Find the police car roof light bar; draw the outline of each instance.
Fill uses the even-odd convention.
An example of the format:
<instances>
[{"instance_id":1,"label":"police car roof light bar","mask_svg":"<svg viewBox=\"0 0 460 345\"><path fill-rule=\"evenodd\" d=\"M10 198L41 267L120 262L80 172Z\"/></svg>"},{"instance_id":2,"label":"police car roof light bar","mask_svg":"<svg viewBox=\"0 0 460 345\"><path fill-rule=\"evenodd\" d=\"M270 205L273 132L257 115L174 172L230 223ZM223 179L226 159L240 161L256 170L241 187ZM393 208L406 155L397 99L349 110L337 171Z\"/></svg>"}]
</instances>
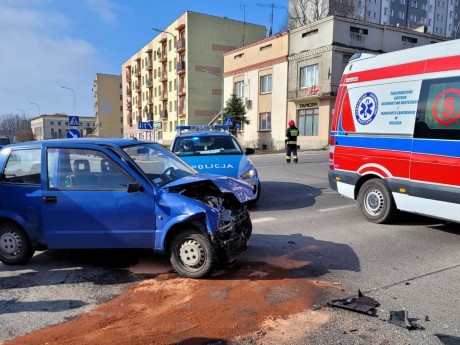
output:
<instances>
[{"instance_id":1,"label":"police car roof light bar","mask_svg":"<svg viewBox=\"0 0 460 345\"><path fill-rule=\"evenodd\" d=\"M198 131L210 131L217 130L224 131L228 131L230 126L228 125L188 125L186 126L176 126L176 129L179 133L186 130L189 131L193 131L191 130Z\"/></svg>"}]
</instances>

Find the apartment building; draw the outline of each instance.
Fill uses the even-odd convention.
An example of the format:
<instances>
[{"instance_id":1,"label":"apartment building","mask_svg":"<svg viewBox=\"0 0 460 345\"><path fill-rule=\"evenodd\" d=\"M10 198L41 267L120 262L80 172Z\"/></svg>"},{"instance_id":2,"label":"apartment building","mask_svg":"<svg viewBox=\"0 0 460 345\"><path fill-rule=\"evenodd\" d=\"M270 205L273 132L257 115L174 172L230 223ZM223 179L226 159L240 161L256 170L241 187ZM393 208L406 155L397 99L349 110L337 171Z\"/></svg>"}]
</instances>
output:
<instances>
[{"instance_id":1,"label":"apartment building","mask_svg":"<svg viewBox=\"0 0 460 345\"><path fill-rule=\"evenodd\" d=\"M287 120L291 119L295 120L300 132L298 143L302 149L319 149L327 146L331 119L337 92L343 70L353 54L359 51L378 54L439 42L447 39L442 37L409 30L340 17L331 16L324 19L290 31L289 40L287 96Z\"/></svg>"},{"instance_id":2,"label":"apartment building","mask_svg":"<svg viewBox=\"0 0 460 345\"><path fill-rule=\"evenodd\" d=\"M351 18L363 20L367 22L410 29L419 29L424 32L446 37L455 38L460 37L459 31L460 27L460 9L459 0L352 0L348 1L330 0L309 2L303 7L299 7L299 4L305 3L305 0L289 0L290 17L289 22L289 27L292 28L298 27L308 22L313 22L318 19L322 19L329 15L339 15ZM299 9L302 9L304 13L299 16ZM349 10L345 7L352 7L354 10ZM315 7L320 9L315 12ZM321 16L317 17L319 12Z\"/></svg>"},{"instance_id":3,"label":"apartment building","mask_svg":"<svg viewBox=\"0 0 460 345\"><path fill-rule=\"evenodd\" d=\"M122 66L123 128L123 137L134 137L146 140L154 140L168 145L174 137L176 125L208 124L219 114L223 105L223 53L265 38L265 26L257 25L188 11L164 29L152 40L127 60ZM147 127L143 126L146 122L152 124Z\"/></svg>"},{"instance_id":4,"label":"apartment building","mask_svg":"<svg viewBox=\"0 0 460 345\"><path fill-rule=\"evenodd\" d=\"M96 127L95 124L95 117L85 117L79 116L79 126L73 126L69 125L69 115L61 114L57 114L47 115L45 114L31 119L31 128L35 140L43 140L65 138L67 137L67 131L70 129L78 129L80 132L82 137L93 135Z\"/></svg>"},{"instance_id":5,"label":"apartment building","mask_svg":"<svg viewBox=\"0 0 460 345\"><path fill-rule=\"evenodd\" d=\"M224 54L224 80L225 100L234 92L245 103L246 117L250 120L250 124L244 124L237 134L240 142L246 147L250 147L271 150L278 150L284 148L286 122L288 55L289 50L288 33L284 32Z\"/></svg>"},{"instance_id":6,"label":"apartment building","mask_svg":"<svg viewBox=\"0 0 460 345\"><path fill-rule=\"evenodd\" d=\"M95 136L102 137L123 137L123 110L122 87L122 80L121 75L116 75L97 73L93 85L95 119L96 127L94 133Z\"/></svg>"}]
</instances>

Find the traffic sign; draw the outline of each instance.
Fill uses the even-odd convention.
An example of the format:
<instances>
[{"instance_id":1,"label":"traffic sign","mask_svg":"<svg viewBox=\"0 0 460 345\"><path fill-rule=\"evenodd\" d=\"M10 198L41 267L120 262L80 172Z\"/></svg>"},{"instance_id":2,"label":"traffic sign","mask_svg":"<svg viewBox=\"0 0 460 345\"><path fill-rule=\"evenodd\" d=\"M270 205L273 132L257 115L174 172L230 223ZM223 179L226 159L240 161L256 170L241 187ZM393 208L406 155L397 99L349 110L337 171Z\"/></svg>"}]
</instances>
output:
<instances>
[{"instance_id":1,"label":"traffic sign","mask_svg":"<svg viewBox=\"0 0 460 345\"><path fill-rule=\"evenodd\" d=\"M228 125L231 126L233 125L233 121L231 117L227 117L225 120L224 125Z\"/></svg>"},{"instance_id":2,"label":"traffic sign","mask_svg":"<svg viewBox=\"0 0 460 345\"><path fill-rule=\"evenodd\" d=\"M79 130L75 129L69 129L67 132L67 138L80 138L81 136L81 132Z\"/></svg>"},{"instance_id":3,"label":"traffic sign","mask_svg":"<svg viewBox=\"0 0 460 345\"><path fill-rule=\"evenodd\" d=\"M80 125L79 120L79 116L69 116L69 126L78 126Z\"/></svg>"},{"instance_id":4,"label":"traffic sign","mask_svg":"<svg viewBox=\"0 0 460 345\"><path fill-rule=\"evenodd\" d=\"M138 129L152 130L153 128L153 121L148 121L150 122L138 122Z\"/></svg>"}]
</instances>

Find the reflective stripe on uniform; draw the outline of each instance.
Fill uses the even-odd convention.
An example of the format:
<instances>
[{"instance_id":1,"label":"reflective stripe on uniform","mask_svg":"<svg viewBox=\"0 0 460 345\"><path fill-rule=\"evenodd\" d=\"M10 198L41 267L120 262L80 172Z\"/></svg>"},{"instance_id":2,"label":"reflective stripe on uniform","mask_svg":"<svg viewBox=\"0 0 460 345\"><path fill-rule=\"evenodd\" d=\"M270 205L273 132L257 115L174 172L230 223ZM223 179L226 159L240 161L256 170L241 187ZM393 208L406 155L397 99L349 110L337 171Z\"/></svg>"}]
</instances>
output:
<instances>
[{"instance_id":1,"label":"reflective stripe on uniform","mask_svg":"<svg viewBox=\"0 0 460 345\"><path fill-rule=\"evenodd\" d=\"M299 131L296 129L291 129L290 131L290 135L293 136L297 136L299 135Z\"/></svg>"},{"instance_id":2,"label":"reflective stripe on uniform","mask_svg":"<svg viewBox=\"0 0 460 345\"><path fill-rule=\"evenodd\" d=\"M295 141L287 141L287 144L293 144L294 145L298 143Z\"/></svg>"}]
</instances>

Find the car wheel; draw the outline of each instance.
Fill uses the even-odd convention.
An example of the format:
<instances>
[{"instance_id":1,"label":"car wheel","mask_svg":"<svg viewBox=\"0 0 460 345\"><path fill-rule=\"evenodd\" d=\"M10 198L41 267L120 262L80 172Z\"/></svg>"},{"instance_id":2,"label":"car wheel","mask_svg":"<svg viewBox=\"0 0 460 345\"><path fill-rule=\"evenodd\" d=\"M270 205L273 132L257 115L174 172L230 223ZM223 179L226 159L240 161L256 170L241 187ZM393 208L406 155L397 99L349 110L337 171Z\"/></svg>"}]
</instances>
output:
<instances>
[{"instance_id":1,"label":"car wheel","mask_svg":"<svg viewBox=\"0 0 460 345\"><path fill-rule=\"evenodd\" d=\"M31 245L30 241L26 233L16 225L11 223L5 223L0 226L0 261L4 263L4 264L15 265L23 264L30 260L35 251Z\"/></svg>"},{"instance_id":2,"label":"car wheel","mask_svg":"<svg viewBox=\"0 0 460 345\"><path fill-rule=\"evenodd\" d=\"M214 250L208 238L201 233L195 230L186 230L178 233L172 241L170 249L170 260L172 265L176 272L182 276L189 278L202 278L210 274L214 267L216 260Z\"/></svg>"},{"instance_id":3,"label":"car wheel","mask_svg":"<svg viewBox=\"0 0 460 345\"><path fill-rule=\"evenodd\" d=\"M365 182L361 188L358 195L358 202L363 215L370 221L376 223L388 223L396 216L397 212L396 206L389 187L387 183L380 179L372 179Z\"/></svg>"}]
</instances>

